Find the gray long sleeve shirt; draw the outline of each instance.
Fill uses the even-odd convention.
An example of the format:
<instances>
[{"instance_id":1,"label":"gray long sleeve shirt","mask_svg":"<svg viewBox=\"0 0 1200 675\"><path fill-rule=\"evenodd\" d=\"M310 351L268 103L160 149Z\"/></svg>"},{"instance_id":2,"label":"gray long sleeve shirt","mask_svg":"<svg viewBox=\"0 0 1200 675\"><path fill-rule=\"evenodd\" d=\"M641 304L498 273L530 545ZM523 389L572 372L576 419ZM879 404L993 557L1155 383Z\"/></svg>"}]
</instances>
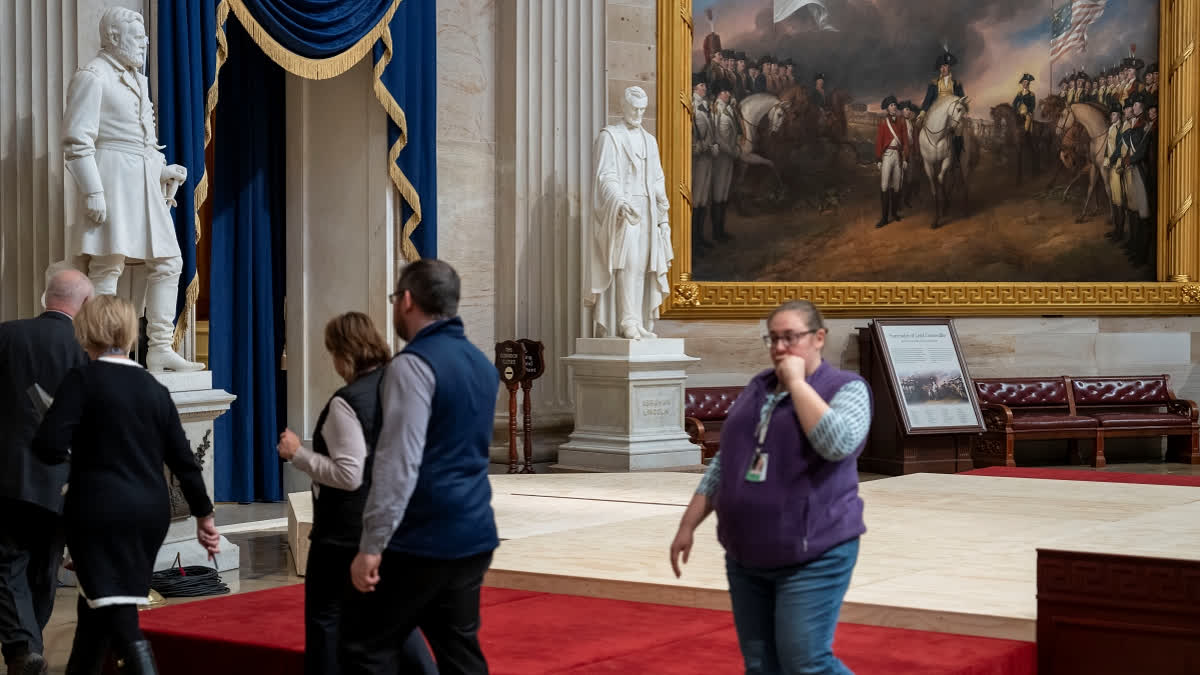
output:
<instances>
[{"instance_id":1,"label":"gray long sleeve shirt","mask_svg":"<svg viewBox=\"0 0 1200 675\"><path fill-rule=\"evenodd\" d=\"M436 381L433 371L425 361L413 354L400 354L390 362L384 375L381 398L382 410L382 426L376 446L371 484L363 516L363 528L359 548L361 553L378 554L383 552L402 520L416 485L423 456Z\"/></svg>"}]
</instances>

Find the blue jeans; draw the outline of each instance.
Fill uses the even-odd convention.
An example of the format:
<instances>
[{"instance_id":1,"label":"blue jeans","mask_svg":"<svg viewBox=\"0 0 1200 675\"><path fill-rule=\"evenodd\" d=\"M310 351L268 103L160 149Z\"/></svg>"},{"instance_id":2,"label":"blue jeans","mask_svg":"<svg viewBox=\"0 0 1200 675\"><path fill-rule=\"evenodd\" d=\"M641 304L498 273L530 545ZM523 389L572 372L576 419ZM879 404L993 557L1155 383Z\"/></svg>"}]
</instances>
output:
<instances>
[{"instance_id":1,"label":"blue jeans","mask_svg":"<svg viewBox=\"0 0 1200 675\"><path fill-rule=\"evenodd\" d=\"M833 655L832 644L841 604L848 588L859 550L859 539L855 538L833 548L817 559L801 565L769 570L748 569L727 556L726 565L736 629L747 675L837 675L853 673Z\"/></svg>"}]
</instances>

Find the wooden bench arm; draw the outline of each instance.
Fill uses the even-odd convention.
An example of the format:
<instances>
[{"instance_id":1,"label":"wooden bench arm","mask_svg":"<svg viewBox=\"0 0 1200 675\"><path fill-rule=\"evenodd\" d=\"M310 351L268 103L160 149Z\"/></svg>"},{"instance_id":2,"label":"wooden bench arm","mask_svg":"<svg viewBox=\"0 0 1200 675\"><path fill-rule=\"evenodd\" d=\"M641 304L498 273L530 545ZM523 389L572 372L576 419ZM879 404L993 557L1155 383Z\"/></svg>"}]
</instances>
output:
<instances>
[{"instance_id":1,"label":"wooden bench arm","mask_svg":"<svg viewBox=\"0 0 1200 675\"><path fill-rule=\"evenodd\" d=\"M705 433L705 429L703 423L698 419L694 417L685 417L685 430L688 435L691 442L703 447L703 441Z\"/></svg>"},{"instance_id":2,"label":"wooden bench arm","mask_svg":"<svg viewBox=\"0 0 1200 675\"><path fill-rule=\"evenodd\" d=\"M1010 408L1002 404L984 403L980 407L984 422L987 431L1004 432L1012 432L1013 415Z\"/></svg>"},{"instance_id":3,"label":"wooden bench arm","mask_svg":"<svg viewBox=\"0 0 1200 675\"><path fill-rule=\"evenodd\" d=\"M1167 409L1170 413L1187 417L1190 421L1195 422L1200 418L1200 414L1196 403L1190 400L1184 399L1175 399L1168 402Z\"/></svg>"}]
</instances>

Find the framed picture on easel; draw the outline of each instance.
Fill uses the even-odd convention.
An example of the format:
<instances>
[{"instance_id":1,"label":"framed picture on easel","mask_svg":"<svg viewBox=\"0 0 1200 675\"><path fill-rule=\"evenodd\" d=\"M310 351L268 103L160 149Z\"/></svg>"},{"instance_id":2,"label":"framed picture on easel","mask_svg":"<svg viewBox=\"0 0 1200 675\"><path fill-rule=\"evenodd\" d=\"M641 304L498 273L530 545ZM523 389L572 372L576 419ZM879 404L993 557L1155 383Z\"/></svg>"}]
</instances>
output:
<instances>
[{"instance_id":1,"label":"framed picture on easel","mask_svg":"<svg viewBox=\"0 0 1200 675\"><path fill-rule=\"evenodd\" d=\"M960 350L952 320L948 318L930 319L886 319L873 321L872 328L891 386L892 393L907 435L983 432L984 425L968 371Z\"/></svg>"}]
</instances>

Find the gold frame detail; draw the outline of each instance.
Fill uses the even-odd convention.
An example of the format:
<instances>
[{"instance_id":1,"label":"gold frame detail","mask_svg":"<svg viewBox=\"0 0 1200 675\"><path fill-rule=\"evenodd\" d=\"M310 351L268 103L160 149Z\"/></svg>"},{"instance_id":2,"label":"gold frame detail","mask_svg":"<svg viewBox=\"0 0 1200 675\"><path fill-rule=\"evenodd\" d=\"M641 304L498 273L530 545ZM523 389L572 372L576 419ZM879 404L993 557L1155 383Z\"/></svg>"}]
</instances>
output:
<instances>
[{"instance_id":1,"label":"gold frame detail","mask_svg":"<svg viewBox=\"0 0 1200 675\"><path fill-rule=\"evenodd\" d=\"M658 0L657 25L658 70L657 121L658 137L671 207L672 237L675 259L669 276L672 291L662 307L663 319L757 319L787 299L809 299L833 316L1100 315L1200 314L1200 273L1200 238L1193 196L1200 184L1200 147L1197 140L1195 113L1200 105L1200 70L1195 53L1200 24L1200 0L1160 0L1159 64L1162 73L1160 119L1164 133L1160 138L1157 253L1157 282L1117 283L1074 283L800 282L772 283L695 281L691 278L690 125L690 66L693 30L691 0Z\"/></svg>"}]
</instances>

